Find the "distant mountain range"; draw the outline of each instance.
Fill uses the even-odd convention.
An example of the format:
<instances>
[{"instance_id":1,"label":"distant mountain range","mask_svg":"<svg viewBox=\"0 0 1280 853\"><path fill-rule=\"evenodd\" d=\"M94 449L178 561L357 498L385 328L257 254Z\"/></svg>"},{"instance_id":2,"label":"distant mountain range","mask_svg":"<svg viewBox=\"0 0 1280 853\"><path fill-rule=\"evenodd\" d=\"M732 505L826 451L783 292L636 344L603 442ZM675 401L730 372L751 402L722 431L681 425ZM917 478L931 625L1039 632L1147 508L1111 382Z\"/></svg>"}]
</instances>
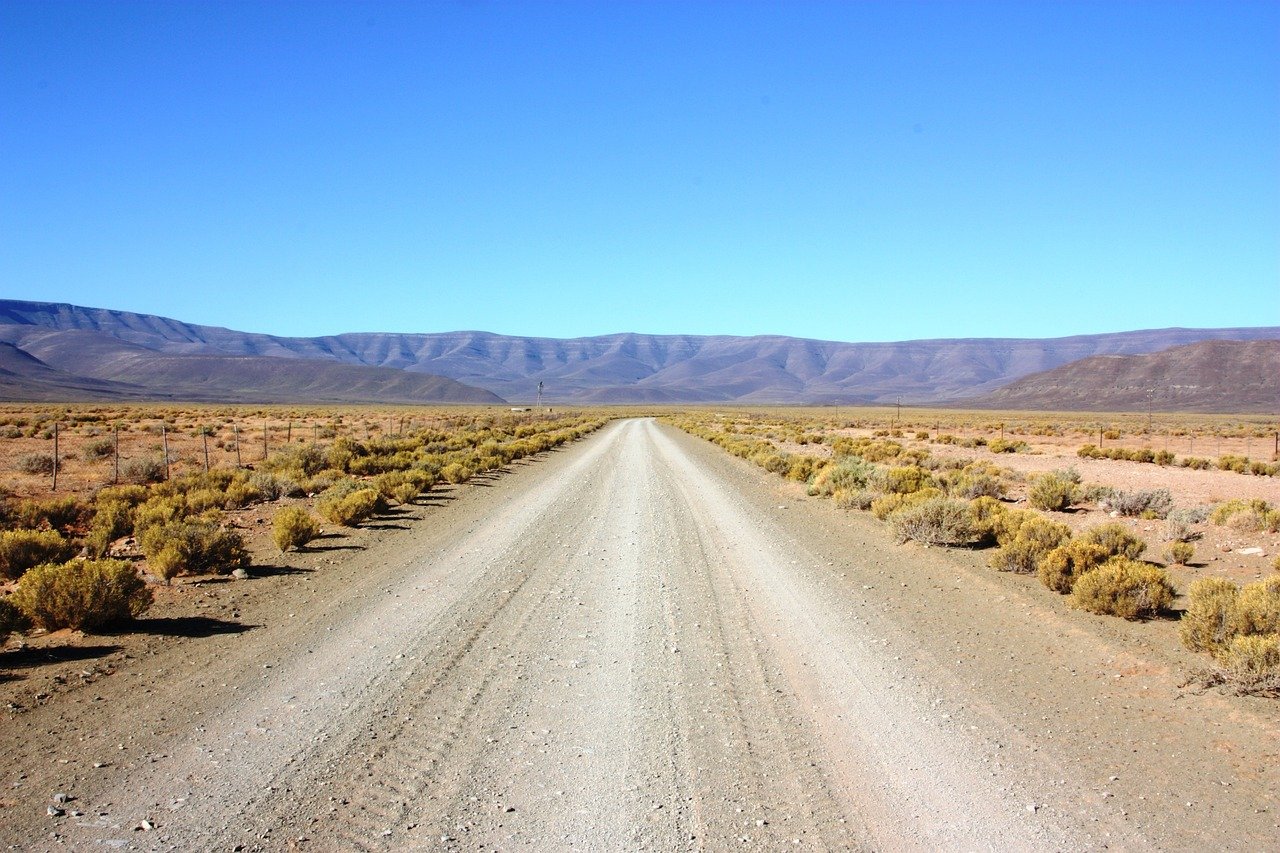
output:
<instances>
[{"instance_id":1,"label":"distant mountain range","mask_svg":"<svg viewBox=\"0 0 1280 853\"><path fill-rule=\"evenodd\" d=\"M0 300L0 355L0 396L10 399L164 398L272 401L490 402L534 400L539 382L545 383L545 401L557 403L786 403L830 404L919 403L978 399L1019 379L1094 356L1147 354L1203 341L1280 339L1280 328L1170 329L1046 339L970 339L867 343L845 343L772 336L672 336L621 334L572 339L513 337L482 332L408 333L355 333L312 338L281 337L192 324L155 316L62 304Z\"/></svg>"},{"instance_id":2,"label":"distant mountain range","mask_svg":"<svg viewBox=\"0 0 1280 853\"><path fill-rule=\"evenodd\" d=\"M1171 348L1157 353L1132 356L1094 356L1020 379L983 397L965 402L965 406L1016 410L1140 411L1149 407L1157 411L1230 412L1280 412L1280 340L1207 341Z\"/></svg>"}]
</instances>

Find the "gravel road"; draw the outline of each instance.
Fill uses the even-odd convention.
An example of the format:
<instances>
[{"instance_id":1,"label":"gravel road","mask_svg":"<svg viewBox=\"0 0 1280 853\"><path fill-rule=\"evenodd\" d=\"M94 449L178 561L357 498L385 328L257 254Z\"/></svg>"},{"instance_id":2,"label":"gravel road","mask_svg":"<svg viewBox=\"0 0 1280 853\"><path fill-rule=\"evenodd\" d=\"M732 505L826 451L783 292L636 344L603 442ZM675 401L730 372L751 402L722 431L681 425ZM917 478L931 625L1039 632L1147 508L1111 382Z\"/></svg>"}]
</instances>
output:
<instances>
[{"instance_id":1,"label":"gravel road","mask_svg":"<svg viewBox=\"0 0 1280 853\"><path fill-rule=\"evenodd\" d=\"M10 804L0 840L26 848L103 845L148 849L741 849L1046 850L1212 846L1255 850L1275 835L1274 719L1220 697L1176 698L1162 665L1129 666L1137 653L1121 639L1081 631L1033 597L932 550L896 548L881 534L861 539L805 519L801 502L720 451L650 420L629 420L435 511L411 531L372 547L327 581L310 584L277 623L221 641L221 650L149 662L98 711L79 709L76 725L94 724L69 760L77 816L51 826L34 799ZM1131 673L1128 683L1080 676L1096 667ZM1221 745L1225 739L1239 751L1263 749L1256 767ZM46 771L35 771L27 787L56 784ZM1230 733L1212 729L1224 711L1233 719Z\"/></svg>"}]
</instances>

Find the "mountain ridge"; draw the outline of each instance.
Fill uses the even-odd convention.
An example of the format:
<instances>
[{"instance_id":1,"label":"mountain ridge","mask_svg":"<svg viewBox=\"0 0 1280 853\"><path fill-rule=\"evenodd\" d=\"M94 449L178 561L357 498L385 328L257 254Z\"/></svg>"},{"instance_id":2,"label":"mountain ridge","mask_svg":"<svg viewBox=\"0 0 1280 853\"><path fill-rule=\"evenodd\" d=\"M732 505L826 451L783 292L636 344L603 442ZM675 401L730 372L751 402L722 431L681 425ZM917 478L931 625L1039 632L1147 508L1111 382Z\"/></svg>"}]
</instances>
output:
<instances>
[{"instance_id":1,"label":"mountain ridge","mask_svg":"<svg viewBox=\"0 0 1280 853\"><path fill-rule=\"evenodd\" d=\"M1095 355L1135 355L1204 340L1241 339L1280 339L1280 327L1145 330L1043 339L1011 338L967 338L868 343L823 341L776 335L739 336L655 335L624 333L568 339L509 336L489 332L391 333L352 332L310 338L288 337L238 331L131 312L52 303L1 300L0 341L18 344L36 329L90 331L161 354L243 356L327 361L441 375L510 400L529 401L543 381L548 402L783 403L867 404L902 401L916 403L977 398L1019 378Z\"/></svg>"}]
</instances>

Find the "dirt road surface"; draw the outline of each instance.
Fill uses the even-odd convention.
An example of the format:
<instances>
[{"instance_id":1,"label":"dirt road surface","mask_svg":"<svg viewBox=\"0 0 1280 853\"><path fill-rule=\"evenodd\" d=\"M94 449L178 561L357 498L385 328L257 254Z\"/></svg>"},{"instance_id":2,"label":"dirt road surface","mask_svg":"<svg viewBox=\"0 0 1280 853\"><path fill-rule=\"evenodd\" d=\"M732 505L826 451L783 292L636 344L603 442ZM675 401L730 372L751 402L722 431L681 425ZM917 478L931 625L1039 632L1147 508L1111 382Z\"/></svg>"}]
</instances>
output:
<instances>
[{"instance_id":1,"label":"dirt road surface","mask_svg":"<svg viewBox=\"0 0 1280 853\"><path fill-rule=\"evenodd\" d=\"M1066 611L1054 595L983 567L979 556L893 545L879 526L839 513L705 443L648 420L627 420L484 488L470 487L421 521L244 613L261 626L238 634L186 641L60 702L5 720L0 842L26 849L514 850L857 849L911 850L1264 849L1278 846L1277 718L1272 703L1178 690L1178 652L1168 650L1168 626L1127 626ZM45 814L55 792L67 794L64 817Z\"/></svg>"}]
</instances>

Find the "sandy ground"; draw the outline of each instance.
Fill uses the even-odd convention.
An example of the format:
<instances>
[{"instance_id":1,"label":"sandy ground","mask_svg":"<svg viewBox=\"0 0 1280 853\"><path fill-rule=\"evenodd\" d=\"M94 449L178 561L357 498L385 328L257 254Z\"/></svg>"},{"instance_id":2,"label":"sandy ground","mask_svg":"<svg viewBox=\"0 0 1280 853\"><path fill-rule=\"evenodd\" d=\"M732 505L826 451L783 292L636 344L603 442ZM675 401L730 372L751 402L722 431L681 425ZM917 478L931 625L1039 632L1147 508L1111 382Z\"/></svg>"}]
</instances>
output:
<instances>
[{"instance_id":1,"label":"sandy ground","mask_svg":"<svg viewBox=\"0 0 1280 853\"><path fill-rule=\"evenodd\" d=\"M838 509L699 440L646 420L629 420L486 485L459 490L456 499L414 511L428 521L365 531L344 551L319 551L296 558L292 573L242 583L268 589L220 605L217 632L147 646L49 702L28 705L4 718L0 841L24 849L104 846L141 849L852 849L1265 849L1279 838L1276 703L1181 690L1180 670L1200 661L1178 650L1172 623L1131 624L1072 612L1033 579L992 573L979 554L894 546L876 522ZM67 794L63 817L45 814L56 793Z\"/></svg>"}]
</instances>

